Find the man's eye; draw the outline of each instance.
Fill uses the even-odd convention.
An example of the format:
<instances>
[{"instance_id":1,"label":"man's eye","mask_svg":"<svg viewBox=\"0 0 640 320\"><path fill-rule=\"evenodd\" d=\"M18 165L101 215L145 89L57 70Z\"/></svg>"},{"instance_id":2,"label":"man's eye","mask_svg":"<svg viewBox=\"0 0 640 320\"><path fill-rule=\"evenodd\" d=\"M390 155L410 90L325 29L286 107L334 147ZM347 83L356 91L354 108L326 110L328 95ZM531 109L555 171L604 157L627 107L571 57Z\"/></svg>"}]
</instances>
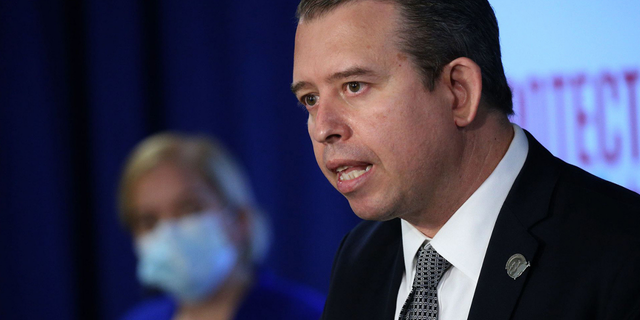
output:
<instances>
[{"instance_id":1,"label":"man's eye","mask_svg":"<svg viewBox=\"0 0 640 320\"><path fill-rule=\"evenodd\" d=\"M318 100L318 96L314 95L305 95L302 99L304 105L309 106L313 106L316 104Z\"/></svg>"},{"instance_id":2,"label":"man's eye","mask_svg":"<svg viewBox=\"0 0 640 320\"><path fill-rule=\"evenodd\" d=\"M362 83L360 82L350 82L348 83L347 84L347 88L351 93L355 93L359 92L362 88Z\"/></svg>"}]
</instances>

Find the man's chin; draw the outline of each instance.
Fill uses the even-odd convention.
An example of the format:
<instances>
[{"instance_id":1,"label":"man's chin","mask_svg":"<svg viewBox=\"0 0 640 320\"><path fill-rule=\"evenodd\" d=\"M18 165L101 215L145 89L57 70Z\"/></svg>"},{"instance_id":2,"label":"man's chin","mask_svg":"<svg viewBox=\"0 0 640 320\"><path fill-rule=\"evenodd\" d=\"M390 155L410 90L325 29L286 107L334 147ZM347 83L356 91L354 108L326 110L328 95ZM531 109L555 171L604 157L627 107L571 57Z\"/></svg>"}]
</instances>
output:
<instances>
[{"instance_id":1,"label":"man's chin","mask_svg":"<svg viewBox=\"0 0 640 320\"><path fill-rule=\"evenodd\" d=\"M364 208L356 206L350 203L351 207L355 214L360 218L364 220L375 221L385 221L390 220L396 217L395 213L385 210L380 210L380 208Z\"/></svg>"}]
</instances>

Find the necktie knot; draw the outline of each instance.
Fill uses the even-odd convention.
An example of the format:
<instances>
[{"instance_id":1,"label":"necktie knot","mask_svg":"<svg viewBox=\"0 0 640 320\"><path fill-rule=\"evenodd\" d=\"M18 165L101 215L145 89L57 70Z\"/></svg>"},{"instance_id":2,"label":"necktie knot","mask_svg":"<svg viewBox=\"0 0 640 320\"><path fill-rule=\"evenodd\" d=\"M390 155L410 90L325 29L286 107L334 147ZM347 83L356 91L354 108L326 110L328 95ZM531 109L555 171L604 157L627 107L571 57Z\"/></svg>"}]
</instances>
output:
<instances>
[{"instance_id":1,"label":"necktie knot","mask_svg":"<svg viewBox=\"0 0 640 320\"><path fill-rule=\"evenodd\" d=\"M430 244L424 244L418 255L416 271L416 277L414 281L414 287L432 288L436 288L443 275L451 265L448 261L441 256Z\"/></svg>"}]
</instances>

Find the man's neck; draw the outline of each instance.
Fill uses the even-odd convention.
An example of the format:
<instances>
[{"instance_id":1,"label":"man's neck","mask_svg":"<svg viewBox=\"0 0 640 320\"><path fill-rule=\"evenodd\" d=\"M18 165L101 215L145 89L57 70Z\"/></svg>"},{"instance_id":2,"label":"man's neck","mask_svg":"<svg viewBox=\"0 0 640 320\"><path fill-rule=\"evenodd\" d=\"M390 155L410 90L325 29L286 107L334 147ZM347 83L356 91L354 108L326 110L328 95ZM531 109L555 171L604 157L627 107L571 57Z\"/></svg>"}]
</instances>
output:
<instances>
[{"instance_id":1,"label":"man's neck","mask_svg":"<svg viewBox=\"0 0 640 320\"><path fill-rule=\"evenodd\" d=\"M493 112L486 112L474 121L477 125L461 128L462 150L461 159L457 174L450 179L442 189L435 203L430 208L415 215L409 215L402 217L428 237L433 238L441 228L464 203L482 184L491 174L505 155L514 136L513 128L506 116Z\"/></svg>"}]
</instances>

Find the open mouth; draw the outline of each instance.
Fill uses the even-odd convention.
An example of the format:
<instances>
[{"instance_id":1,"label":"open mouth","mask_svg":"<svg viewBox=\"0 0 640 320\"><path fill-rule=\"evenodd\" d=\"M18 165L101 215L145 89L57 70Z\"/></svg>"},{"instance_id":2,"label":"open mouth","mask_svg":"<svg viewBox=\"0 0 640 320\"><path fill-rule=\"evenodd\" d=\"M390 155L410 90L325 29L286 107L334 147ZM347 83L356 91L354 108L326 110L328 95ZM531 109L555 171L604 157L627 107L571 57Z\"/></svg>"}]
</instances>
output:
<instances>
[{"instance_id":1,"label":"open mouth","mask_svg":"<svg viewBox=\"0 0 640 320\"><path fill-rule=\"evenodd\" d=\"M373 167L370 163L369 165L365 166L342 166L336 169L337 175L339 181L347 181L355 179L359 177L367 172Z\"/></svg>"}]
</instances>

